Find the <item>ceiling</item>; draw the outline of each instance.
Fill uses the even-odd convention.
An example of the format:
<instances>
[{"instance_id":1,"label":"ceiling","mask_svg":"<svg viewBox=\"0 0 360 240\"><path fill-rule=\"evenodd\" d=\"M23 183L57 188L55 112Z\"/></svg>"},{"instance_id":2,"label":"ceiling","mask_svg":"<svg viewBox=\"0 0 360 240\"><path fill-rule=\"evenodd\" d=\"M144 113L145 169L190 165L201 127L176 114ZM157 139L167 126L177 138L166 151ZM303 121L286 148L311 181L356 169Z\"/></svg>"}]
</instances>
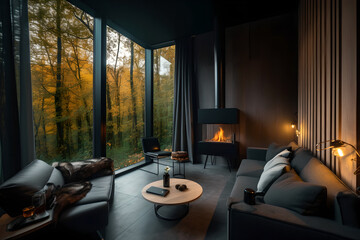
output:
<instances>
[{"instance_id":1,"label":"ceiling","mask_svg":"<svg viewBox=\"0 0 360 240\"><path fill-rule=\"evenodd\" d=\"M102 16L106 18L108 24L123 34L144 47L149 48L155 48L180 38L208 32L213 30L214 14L222 16L225 26L231 26L259 19L278 15L292 11L297 11L298 1L292 0L220 0L114 0L69 0L74 4L92 14L96 16Z\"/></svg>"}]
</instances>

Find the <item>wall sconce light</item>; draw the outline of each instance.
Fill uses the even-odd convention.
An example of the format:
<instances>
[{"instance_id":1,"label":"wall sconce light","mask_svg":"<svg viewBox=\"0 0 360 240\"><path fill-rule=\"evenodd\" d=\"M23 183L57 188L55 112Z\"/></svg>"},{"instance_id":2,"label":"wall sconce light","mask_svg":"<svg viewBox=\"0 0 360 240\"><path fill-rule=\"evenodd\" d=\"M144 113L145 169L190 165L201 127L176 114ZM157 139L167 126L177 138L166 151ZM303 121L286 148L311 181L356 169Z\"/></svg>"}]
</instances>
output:
<instances>
[{"instance_id":1,"label":"wall sconce light","mask_svg":"<svg viewBox=\"0 0 360 240\"><path fill-rule=\"evenodd\" d=\"M344 155L343 151L341 148L348 146L352 147L359 158L360 156L360 155L356 148L351 144L343 141L341 140L335 139L337 140L329 140L321 142L317 144L316 145L316 150L319 151L330 149L332 149L332 154L337 157L343 157ZM360 174L360 166L355 170L354 175L356 175ZM327 147L325 147L326 142L330 142L329 146Z\"/></svg>"},{"instance_id":2,"label":"wall sconce light","mask_svg":"<svg viewBox=\"0 0 360 240\"><path fill-rule=\"evenodd\" d=\"M300 132L296 127L296 125L293 121L291 124L291 128L294 129L295 129L296 137L299 137L300 136Z\"/></svg>"}]
</instances>

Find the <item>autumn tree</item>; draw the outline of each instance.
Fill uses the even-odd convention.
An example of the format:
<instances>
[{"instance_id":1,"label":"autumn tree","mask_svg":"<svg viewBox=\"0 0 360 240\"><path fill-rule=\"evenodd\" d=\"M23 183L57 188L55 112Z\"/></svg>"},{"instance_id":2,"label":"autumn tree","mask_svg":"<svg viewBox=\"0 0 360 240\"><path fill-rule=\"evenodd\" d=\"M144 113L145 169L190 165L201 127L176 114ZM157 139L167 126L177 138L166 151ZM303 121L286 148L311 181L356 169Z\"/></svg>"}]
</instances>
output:
<instances>
[{"instance_id":1,"label":"autumn tree","mask_svg":"<svg viewBox=\"0 0 360 240\"><path fill-rule=\"evenodd\" d=\"M93 65L93 18L65 0L29 0L30 53L33 94L34 126L37 157L49 161L65 161L80 160L92 157ZM106 125L107 156L114 158L116 167L122 167L141 160L142 156L141 145L141 139L144 131L145 63L145 49L113 29L107 26ZM160 49L154 64L154 91L158 91L154 95L154 130L168 146L171 141L173 88L173 77L174 47ZM165 60L166 64L162 66Z\"/></svg>"},{"instance_id":2,"label":"autumn tree","mask_svg":"<svg viewBox=\"0 0 360 240\"><path fill-rule=\"evenodd\" d=\"M50 1L40 0L29 0L30 47L33 88L34 114L36 142L36 148L38 155L51 159L60 157L64 160L71 158L74 153L83 152L86 144L91 147L92 133L92 101L91 97L92 75L92 21L88 15L64 0L54 0ZM40 146L49 146L47 155ZM87 141L84 140L84 128L87 133ZM89 156L92 151L84 153ZM75 145L75 131L77 136ZM50 142L54 142L56 147Z\"/></svg>"}]
</instances>

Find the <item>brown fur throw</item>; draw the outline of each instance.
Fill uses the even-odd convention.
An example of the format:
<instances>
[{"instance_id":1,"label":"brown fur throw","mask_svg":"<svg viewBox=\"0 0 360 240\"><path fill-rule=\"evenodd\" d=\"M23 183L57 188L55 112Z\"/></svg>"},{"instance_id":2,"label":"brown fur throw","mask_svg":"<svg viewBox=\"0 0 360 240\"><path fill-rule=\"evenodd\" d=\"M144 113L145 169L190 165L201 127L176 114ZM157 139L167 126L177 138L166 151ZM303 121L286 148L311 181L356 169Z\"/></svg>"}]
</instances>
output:
<instances>
[{"instance_id":1,"label":"brown fur throw","mask_svg":"<svg viewBox=\"0 0 360 240\"><path fill-rule=\"evenodd\" d=\"M67 184L55 190L55 204L53 216L54 222L56 223L61 212L69 206L85 197L87 193L91 190L92 186L93 185L89 182L83 182L79 183L73 183Z\"/></svg>"},{"instance_id":2,"label":"brown fur throw","mask_svg":"<svg viewBox=\"0 0 360 240\"><path fill-rule=\"evenodd\" d=\"M97 177L114 174L114 169L113 160L109 158L102 157L97 159L90 159L82 161L74 162L55 162L52 166L60 170L63 176L66 183L88 180Z\"/></svg>"}]
</instances>

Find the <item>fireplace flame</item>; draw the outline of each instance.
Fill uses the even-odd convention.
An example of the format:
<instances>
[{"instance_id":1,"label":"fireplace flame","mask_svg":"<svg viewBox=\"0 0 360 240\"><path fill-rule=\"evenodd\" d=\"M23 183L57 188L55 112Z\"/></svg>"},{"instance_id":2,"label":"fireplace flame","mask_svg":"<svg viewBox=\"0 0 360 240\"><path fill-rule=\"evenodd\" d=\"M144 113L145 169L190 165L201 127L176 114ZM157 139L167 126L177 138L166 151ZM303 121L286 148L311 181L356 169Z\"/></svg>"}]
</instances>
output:
<instances>
[{"instance_id":1,"label":"fireplace flame","mask_svg":"<svg viewBox=\"0 0 360 240\"><path fill-rule=\"evenodd\" d=\"M215 134L213 138L208 141L213 142L229 142L230 140L230 138L225 136L224 135L224 131L220 126L219 129Z\"/></svg>"}]
</instances>

